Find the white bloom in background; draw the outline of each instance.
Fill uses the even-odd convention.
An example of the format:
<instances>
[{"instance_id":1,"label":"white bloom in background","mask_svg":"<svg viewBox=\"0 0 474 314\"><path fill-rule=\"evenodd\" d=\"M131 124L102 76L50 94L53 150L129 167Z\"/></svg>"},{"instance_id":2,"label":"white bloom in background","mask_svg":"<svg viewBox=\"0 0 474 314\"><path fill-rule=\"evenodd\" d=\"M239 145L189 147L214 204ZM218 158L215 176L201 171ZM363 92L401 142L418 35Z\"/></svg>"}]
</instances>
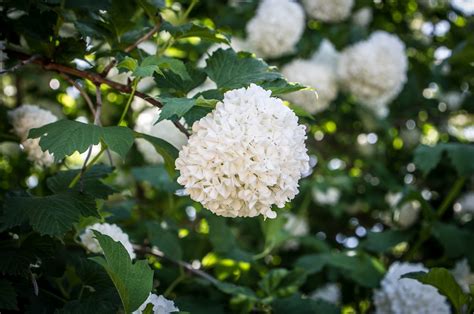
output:
<instances>
[{"instance_id":1,"label":"white bloom in background","mask_svg":"<svg viewBox=\"0 0 474 314\"><path fill-rule=\"evenodd\" d=\"M197 65L198 67L203 68L206 66L206 62L209 57L216 51L219 49L221 49L225 50L229 48L232 48L235 52L239 52L249 50L248 44L242 39L237 37L232 37L230 41L230 46L226 44L222 43L218 43L211 45L201 58L198 60Z\"/></svg>"},{"instance_id":2,"label":"white bloom in background","mask_svg":"<svg viewBox=\"0 0 474 314\"><path fill-rule=\"evenodd\" d=\"M130 256L133 260L136 256L133 249L132 243L131 243L127 234L123 232L121 228L114 224L102 223L97 223L93 225L86 228L84 232L80 236L81 243L92 253L101 253L103 252L101 247L94 235L93 230L97 231L112 238L113 240L121 243L125 248Z\"/></svg>"},{"instance_id":3,"label":"white bloom in background","mask_svg":"<svg viewBox=\"0 0 474 314\"><path fill-rule=\"evenodd\" d=\"M352 8L354 4L354 0L303 0L303 5L308 14L313 18L321 21L330 23L333 22L340 22L346 19L350 15Z\"/></svg>"},{"instance_id":4,"label":"white bloom in background","mask_svg":"<svg viewBox=\"0 0 474 314\"><path fill-rule=\"evenodd\" d=\"M28 139L28 134L30 129L42 127L43 126L54 122L58 120L56 116L51 112L34 105L23 105L7 113L8 117L13 127L13 131L21 140L21 144L24 150L27 154L29 160L40 166L49 166L54 163L54 157L47 151L44 153L39 145L40 138L32 139Z\"/></svg>"},{"instance_id":5,"label":"white bloom in background","mask_svg":"<svg viewBox=\"0 0 474 314\"><path fill-rule=\"evenodd\" d=\"M132 314L141 314L146 309L147 305L151 303L153 306L153 314L165 314L174 312L178 312L179 310L175 305L173 301L167 299L161 295L158 296L158 295L150 293L150 294L146 300L136 311L132 312Z\"/></svg>"},{"instance_id":6,"label":"white bloom in background","mask_svg":"<svg viewBox=\"0 0 474 314\"><path fill-rule=\"evenodd\" d=\"M463 222L467 222L471 220L473 215L474 215L474 192L471 191L464 194L457 200L453 206L454 212L457 217Z\"/></svg>"},{"instance_id":7,"label":"white bloom in background","mask_svg":"<svg viewBox=\"0 0 474 314\"><path fill-rule=\"evenodd\" d=\"M298 83L315 89L313 90L303 90L291 93L284 96L285 99L295 104L300 106L310 113L313 114L325 110L336 97L337 95L337 81L335 73L333 72L331 68L323 64L315 63L309 60L295 59L294 60L282 68L282 73L289 81Z\"/></svg>"},{"instance_id":8,"label":"white bloom in background","mask_svg":"<svg viewBox=\"0 0 474 314\"><path fill-rule=\"evenodd\" d=\"M308 235L309 231L309 226L307 221L305 218L299 217L292 213L287 213L285 216L288 218L283 228L285 231L293 237L300 237ZM297 239L289 239L284 246L287 249L296 249L299 245Z\"/></svg>"},{"instance_id":9,"label":"white bloom in background","mask_svg":"<svg viewBox=\"0 0 474 314\"><path fill-rule=\"evenodd\" d=\"M313 188L312 191L313 198L315 202L320 204L323 205L334 205L339 202L341 192L340 191L340 190L334 187L329 187L329 188L325 190L326 191L317 188Z\"/></svg>"},{"instance_id":10,"label":"white bloom in background","mask_svg":"<svg viewBox=\"0 0 474 314\"><path fill-rule=\"evenodd\" d=\"M454 268L451 272L457 283L461 286L462 290L466 293L470 293L470 285L474 285L474 275L471 271L471 269L466 258L464 258L456 263Z\"/></svg>"},{"instance_id":11,"label":"white bloom in background","mask_svg":"<svg viewBox=\"0 0 474 314\"><path fill-rule=\"evenodd\" d=\"M252 51L256 53L258 57L269 58L276 58L293 52L295 46L299 41L303 33L305 26L305 18L303 9L297 2L290 0L263 0L260 4L255 15L249 22L246 27L247 35L247 42Z\"/></svg>"},{"instance_id":12,"label":"white bloom in background","mask_svg":"<svg viewBox=\"0 0 474 314\"><path fill-rule=\"evenodd\" d=\"M353 14L352 19L353 24L363 27L364 27L368 26L371 22L373 18L373 13L371 8L369 7L363 7L358 10Z\"/></svg>"},{"instance_id":13,"label":"white bloom in background","mask_svg":"<svg viewBox=\"0 0 474 314\"><path fill-rule=\"evenodd\" d=\"M339 59L339 53L331 42L327 39L323 39L320 44L317 51L312 55L311 60L315 63L325 65L336 71Z\"/></svg>"},{"instance_id":14,"label":"white bloom in background","mask_svg":"<svg viewBox=\"0 0 474 314\"><path fill-rule=\"evenodd\" d=\"M376 290L374 294L373 299L376 309L375 313L380 314L385 314L389 313L398 314L447 314L451 312L448 304L446 298L438 293L436 288L432 286L423 284L414 279L406 278L401 278L402 275L412 272L425 271L429 271L421 264L415 264L395 262L391 266L381 282L381 288Z\"/></svg>"},{"instance_id":15,"label":"white bloom in background","mask_svg":"<svg viewBox=\"0 0 474 314\"><path fill-rule=\"evenodd\" d=\"M384 112L386 107L401 91L407 79L406 75L408 64L404 43L396 36L382 31L377 31L371 35L369 39L355 44L345 49L340 56L337 73L341 84L346 90L356 97L358 101L369 107L376 112Z\"/></svg>"},{"instance_id":16,"label":"white bloom in background","mask_svg":"<svg viewBox=\"0 0 474 314\"><path fill-rule=\"evenodd\" d=\"M137 118L135 126L135 131L163 139L179 149L187 142L186 136L169 120L163 120L154 125L154 123L158 120L161 110L154 107L152 108L148 108L141 112ZM153 145L144 139L138 138L136 142L138 150L143 154L143 156L148 163L153 164L163 163L163 157L157 153Z\"/></svg>"},{"instance_id":17,"label":"white bloom in background","mask_svg":"<svg viewBox=\"0 0 474 314\"><path fill-rule=\"evenodd\" d=\"M271 210L272 204L281 208L298 193L298 181L303 173L309 169L309 159L305 145L305 126L299 125L297 116L277 98L270 97L271 93L251 83L250 87L225 92L223 101L218 103L213 111L193 125L193 133L188 142L182 149L176 162L176 168L181 172L177 182L184 186L191 198L218 215L229 217L253 217L259 215L270 218L275 218L277 213Z\"/></svg>"},{"instance_id":18,"label":"white bloom in background","mask_svg":"<svg viewBox=\"0 0 474 314\"><path fill-rule=\"evenodd\" d=\"M449 91L441 94L439 99L447 105L449 109L453 111L459 109L464 101L466 97L466 94L456 91Z\"/></svg>"},{"instance_id":19,"label":"white bloom in background","mask_svg":"<svg viewBox=\"0 0 474 314\"><path fill-rule=\"evenodd\" d=\"M310 298L313 299L321 299L328 302L336 305L340 304L341 300L341 290L339 285L335 283L329 283L319 288L311 294Z\"/></svg>"},{"instance_id":20,"label":"white bloom in background","mask_svg":"<svg viewBox=\"0 0 474 314\"><path fill-rule=\"evenodd\" d=\"M388 225L393 226L397 226L404 229L412 226L418 220L421 209L420 203L417 201L408 201L400 204L403 196L401 192L395 193L390 192L385 195L385 200L390 207L392 211L390 215L386 216L384 220Z\"/></svg>"},{"instance_id":21,"label":"white bloom in background","mask_svg":"<svg viewBox=\"0 0 474 314\"><path fill-rule=\"evenodd\" d=\"M474 1L470 0L451 0L451 6L455 9L461 11L464 15L469 16L474 15Z\"/></svg>"}]
</instances>

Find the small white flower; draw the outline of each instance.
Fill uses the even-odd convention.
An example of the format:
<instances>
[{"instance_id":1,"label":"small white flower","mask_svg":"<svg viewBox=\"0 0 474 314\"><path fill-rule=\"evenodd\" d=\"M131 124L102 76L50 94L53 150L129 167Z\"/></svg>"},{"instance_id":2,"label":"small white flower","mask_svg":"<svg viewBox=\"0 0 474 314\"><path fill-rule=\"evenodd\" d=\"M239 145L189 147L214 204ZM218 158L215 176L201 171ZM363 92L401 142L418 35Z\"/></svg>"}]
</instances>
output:
<instances>
[{"instance_id":1,"label":"small white flower","mask_svg":"<svg viewBox=\"0 0 474 314\"><path fill-rule=\"evenodd\" d=\"M292 213L287 213L285 216L288 218L283 228L289 234L293 237L300 237L308 235L309 231L309 225L305 218L299 217ZM297 249L299 245L298 241L295 239L289 239L284 246L285 249Z\"/></svg>"},{"instance_id":2,"label":"small white flower","mask_svg":"<svg viewBox=\"0 0 474 314\"><path fill-rule=\"evenodd\" d=\"M146 300L136 311L132 312L132 314L141 314L146 309L147 305L151 303L153 306L153 314L166 314L174 312L178 312L179 310L175 305L173 301L167 299L161 295L158 296L158 295L150 293L150 294Z\"/></svg>"},{"instance_id":3,"label":"small white flower","mask_svg":"<svg viewBox=\"0 0 474 314\"><path fill-rule=\"evenodd\" d=\"M135 131L163 139L179 149L187 142L186 136L169 120L163 120L156 124L153 124L158 120L161 110L154 107L152 108L148 108L141 112L137 118L135 126ZM163 157L157 153L153 145L146 140L140 138L136 140L138 150L142 153L146 161L151 164L156 164L163 163Z\"/></svg>"},{"instance_id":4,"label":"small white flower","mask_svg":"<svg viewBox=\"0 0 474 314\"><path fill-rule=\"evenodd\" d=\"M344 20L350 15L352 8L354 4L354 0L302 0L303 4L307 13L313 18L325 22L332 23L336 22L340 22Z\"/></svg>"},{"instance_id":5,"label":"small white flower","mask_svg":"<svg viewBox=\"0 0 474 314\"><path fill-rule=\"evenodd\" d=\"M329 187L329 188L325 190L326 191L317 188L313 188L312 192L314 201L322 205L334 205L339 202L341 192L340 191L340 190L334 187Z\"/></svg>"},{"instance_id":6,"label":"small white flower","mask_svg":"<svg viewBox=\"0 0 474 314\"><path fill-rule=\"evenodd\" d=\"M102 223L97 223L93 225L86 228L84 232L80 236L81 243L92 253L102 253L103 251L93 232L93 230L97 231L112 238L113 240L121 243L125 248L130 256L133 260L136 256L132 245L127 234L123 232L121 228L114 224Z\"/></svg>"},{"instance_id":7,"label":"small white flower","mask_svg":"<svg viewBox=\"0 0 474 314\"><path fill-rule=\"evenodd\" d=\"M470 285L474 285L474 275L471 271L471 269L466 258L464 258L456 263L454 268L451 272L453 276L462 289L465 293L469 293L470 291Z\"/></svg>"},{"instance_id":8,"label":"small white flower","mask_svg":"<svg viewBox=\"0 0 474 314\"><path fill-rule=\"evenodd\" d=\"M451 6L457 10L461 11L464 15L469 16L474 15L474 1L470 0L451 0Z\"/></svg>"},{"instance_id":9,"label":"small white flower","mask_svg":"<svg viewBox=\"0 0 474 314\"><path fill-rule=\"evenodd\" d=\"M328 302L336 305L340 304L341 300L341 290L339 285L335 283L329 283L319 288L311 294L310 298L313 299L321 299Z\"/></svg>"},{"instance_id":10,"label":"small white flower","mask_svg":"<svg viewBox=\"0 0 474 314\"><path fill-rule=\"evenodd\" d=\"M402 275L412 272L425 271L429 271L421 264L415 264L395 262L391 266L381 282L381 287L375 291L373 299L376 309L375 314L385 314L389 313L396 314L447 314L451 312L448 304L446 298L438 293L436 288L432 286L423 284L414 279L406 278L401 278Z\"/></svg>"},{"instance_id":11,"label":"small white flower","mask_svg":"<svg viewBox=\"0 0 474 314\"><path fill-rule=\"evenodd\" d=\"M391 214L384 217L385 223L391 226L396 226L405 229L411 227L418 220L421 209L420 203L417 201L409 201L402 203L399 202L402 200L402 193L395 193L389 192L385 197L386 202L390 206L391 210Z\"/></svg>"},{"instance_id":12,"label":"small white flower","mask_svg":"<svg viewBox=\"0 0 474 314\"><path fill-rule=\"evenodd\" d=\"M258 7L256 15L250 20L246 27L248 37L247 41L252 50L260 57L267 58L276 58L293 52L295 46L299 41L303 33L305 25L305 18L303 9L297 2L290 0L263 0Z\"/></svg>"},{"instance_id":13,"label":"small white flower","mask_svg":"<svg viewBox=\"0 0 474 314\"><path fill-rule=\"evenodd\" d=\"M343 87L349 92L356 97L358 101L372 109L375 112L386 112L385 108L401 91L407 79L406 75L408 64L404 43L397 36L381 31L377 31L371 35L370 39L355 44L345 49L340 56L338 66L338 77Z\"/></svg>"},{"instance_id":14,"label":"small white flower","mask_svg":"<svg viewBox=\"0 0 474 314\"><path fill-rule=\"evenodd\" d=\"M363 27L364 27L368 26L371 22L373 17L373 13L371 8L369 7L363 7L358 10L353 14L352 18L352 22L356 25Z\"/></svg>"},{"instance_id":15,"label":"small white flower","mask_svg":"<svg viewBox=\"0 0 474 314\"><path fill-rule=\"evenodd\" d=\"M271 210L272 204L281 208L298 193L298 181L303 173L309 169L309 159L305 145L305 127L298 124L298 118L281 100L270 96L271 92L252 84L248 87L225 92L223 101L218 103L213 111L193 125L193 133L188 142L182 149L176 162L176 167L180 172L179 183L184 186L191 198L218 215L229 217L253 217L261 214L268 218L275 218L277 213Z\"/></svg>"},{"instance_id":16,"label":"small white flower","mask_svg":"<svg viewBox=\"0 0 474 314\"><path fill-rule=\"evenodd\" d=\"M21 143L25 152L27 153L29 160L40 166L51 166L54 162L54 158L48 151L43 152L39 144L40 139L28 139L28 134L31 129L40 127L54 122L58 120L56 116L52 113L35 105L23 105L7 113L8 117L13 127L13 132L21 139Z\"/></svg>"}]
</instances>

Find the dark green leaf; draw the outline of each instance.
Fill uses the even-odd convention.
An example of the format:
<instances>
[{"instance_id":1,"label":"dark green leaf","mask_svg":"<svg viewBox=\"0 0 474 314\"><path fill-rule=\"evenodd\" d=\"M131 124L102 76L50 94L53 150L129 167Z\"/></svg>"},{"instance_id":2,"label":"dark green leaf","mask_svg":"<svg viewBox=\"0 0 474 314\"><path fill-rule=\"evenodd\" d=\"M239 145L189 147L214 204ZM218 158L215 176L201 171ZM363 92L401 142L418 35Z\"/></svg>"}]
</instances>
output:
<instances>
[{"instance_id":1,"label":"dark green leaf","mask_svg":"<svg viewBox=\"0 0 474 314\"><path fill-rule=\"evenodd\" d=\"M83 153L92 145L97 145L101 140L112 150L120 154L123 159L133 143L133 133L131 129L124 127L112 126L114 127L101 127L70 120L60 120L42 127L30 130L29 135L30 138L37 138L41 136L40 145L44 152L47 150L54 155L55 160L58 161L70 155L76 151Z\"/></svg>"},{"instance_id":2,"label":"dark green leaf","mask_svg":"<svg viewBox=\"0 0 474 314\"><path fill-rule=\"evenodd\" d=\"M165 191L171 193L173 193L181 187L175 180L173 180L170 176L163 165L158 165L154 166L149 166L132 168L132 173L136 180L149 182L153 187L160 191Z\"/></svg>"},{"instance_id":3,"label":"dark green leaf","mask_svg":"<svg viewBox=\"0 0 474 314\"><path fill-rule=\"evenodd\" d=\"M216 83L219 88L228 89L233 89L247 86L252 83L259 83L267 81L272 81L282 77L279 73L270 68L263 60L255 58L248 54L242 53L238 54L231 49L224 50L219 49L210 56L207 60L207 65L205 70L209 77Z\"/></svg>"},{"instance_id":4,"label":"dark green leaf","mask_svg":"<svg viewBox=\"0 0 474 314\"><path fill-rule=\"evenodd\" d=\"M277 96L281 95L298 91L306 88L305 86L297 83L291 83L289 82L284 79L276 79L276 80L264 82L261 86L264 89L272 91L272 96Z\"/></svg>"},{"instance_id":5,"label":"dark green leaf","mask_svg":"<svg viewBox=\"0 0 474 314\"><path fill-rule=\"evenodd\" d=\"M177 234L171 230L165 230L159 223L150 222L147 226L148 234L151 244L155 246L167 256L175 260L181 260L182 256L182 251L180 246L179 239Z\"/></svg>"},{"instance_id":6,"label":"dark green leaf","mask_svg":"<svg viewBox=\"0 0 474 314\"><path fill-rule=\"evenodd\" d=\"M174 177L175 171L175 164L174 166L175 161L178 157L179 153L177 149L171 144L162 139L151 136L146 134L135 132L134 135L138 138L142 138L153 144L155 150L164 158L166 168L170 176Z\"/></svg>"},{"instance_id":7,"label":"dark green leaf","mask_svg":"<svg viewBox=\"0 0 474 314\"><path fill-rule=\"evenodd\" d=\"M363 247L371 251L379 253L385 253L398 244L402 242L407 242L411 240L414 235L414 231L394 230L388 230L381 232L369 232L366 239L361 243L361 247Z\"/></svg>"},{"instance_id":8,"label":"dark green leaf","mask_svg":"<svg viewBox=\"0 0 474 314\"><path fill-rule=\"evenodd\" d=\"M2 279L0 279L0 309L3 310L17 310L17 294L13 286L10 281Z\"/></svg>"},{"instance_id":9,"label":"dark green leaf","mask_svg":"<svg viewBox=\"0 0 474 314\"><path fill-rule=\"evenodd\" d=\"M462 229L454 225L439 222L435 222L433 226L432 231L433 235L440 243L444 249L446 255L450 258L454 258L466 255L472 251L465 243L472 243L474 240L474 233L471 232L465 229Z\"/></svg>"},{"instance_id":10,"label":"dark green leaf","mask_svg":"<svg viewBox=\"0 0 474 314\"><path fill-rule=\"evenodd\" d=\"M120 242L116 242L111 238L96 231L93 231L104 253L104 257L97 256L90 259L104 267L115 286L119 294L126 313L136 310L147 298L152 288L153 278L153 272L148 265L146 260L142 260L132 263L129 254Z\"/></svg>"},{"instance_id":11,"label":"dark green leaf","mask_svg":"<svg viewBox=\"0 0 474 314\"><path fill-rule=\"evenodd\" d=\"M162 69L167 69L171 71L177 75L183 80L190 80L191 78L187 72L186 67L182 61L180 60L168 57L148 56L142 62L134 71L133 74L134 75L142 77L151 76L156 72L159 74L162 74Z\"/></svg>"},{"instance_id":12,"label":"dark green leaf","mask_svg":"<svg viewBox=\"0 0 474 314\"><path fill-rule=\"evenodd\" d=\"M303 285L306 280L307 274L304 270L300 269L296 269L291 271L282 268L278 268L270 271L263 277L259 283L259 287L262 289L266 296L281 297L286 297L291 295L297 292L300 286Z\"/></svg>"},{"instance_id":13,"label":"dark green leaf","mask_svg":"<svg viewBox=\"0 0 474 314\"><path fill-rule=\"evenodd\" d=\"M179 95L180 97L184 96L193 89L197 87L203 83L206 78L206 74L200 69L196 68L189 64L186 64L186 69L190 79L185 79L183 80L180 76L169 70L165 69L162 70L162 74L155 74L154 77L156 83L160 88L164 89L168 89L170 93Z\"/></svg>"},{"instance_id":14,"label":"dark green leaf","mask_svg":"<svg viewBox=\"0 0 474 314\"><path fill-rule=\"evenodd\" d=\"M275 314L286 314L290 313L307 314L323 313L326 314L337 314L341 312L336 306L329 303L323 300L318 300L306 299L302 298L300 294L296 294L292 296L287 298L275 300L272 304L273 309Z\"/></svg>"},{"instance_id":15,"label":"dark green leaf","mask_svg":"<svg viewBox=\"0 0 474 314\"><path fill-rule=\"evenodd\" d=\"M176 120L180 118L185 114L193 107L196 105L196 99L190 98L162 98L158 99L164 104L164 106L161 111L159 118L155 123L155 124L163 120L167 119L171 119Z\"/></svg>"},{"instance_id":16,"label":"dark green leaf","mask_svg":"<svg viewBox=\"0 0 474 314\"><path fill-rule=\"evenodd\" d=\"M225 43L229 44L228 38L212 29L192 23L188 23L183 25L178 26L174 26L167 22L162 24L162 30L168 31L176 40L193 37L197 37L211 42L221 43Z\"/></svg>"},{"instance_id":17,"label":"dark green leaf","mask_svg":"<svg viewBox=\"0 0 474 314\"><path fill-rule=\"evenodd\" d=\"M414 162L418 169L420 169L424 175L426 175L437 166L441 159L443 150L442 150L441 146L429 147L431 146L421 145L415 151Z\"/></svg>"}]
</instances>

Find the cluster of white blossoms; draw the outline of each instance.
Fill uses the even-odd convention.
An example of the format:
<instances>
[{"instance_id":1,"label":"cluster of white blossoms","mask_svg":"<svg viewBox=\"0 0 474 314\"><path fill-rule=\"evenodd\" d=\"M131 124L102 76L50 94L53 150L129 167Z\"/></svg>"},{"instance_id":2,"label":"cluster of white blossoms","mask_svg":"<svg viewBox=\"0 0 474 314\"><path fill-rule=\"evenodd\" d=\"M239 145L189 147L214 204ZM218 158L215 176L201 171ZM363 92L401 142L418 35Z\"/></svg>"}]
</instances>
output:
<instances>
[{"instance_id":1,"label":"cluster of white blossoms","mask_svg":"<svg viewBox=\"0 0 474 314\"><path fill-rule=\"evenodd\" d=\"M451 312L448 304L446 298L438 293L436 288L432 286L423 284L414 279L406 278L400 278L405 274L413 272L428 271L422 264L416 264L395 262L390 267L382 281L380 289L376 290L373 297L374 304L376 308L375 313L380 314L392 313L395 314L447 314Z\"/></svg>"},{"instance_id":2,"label":"cluster of white blossoms","mask_svg":"<svg viewBox=\"0 0 474 314\"><path fill-rule=\"evenodd\" d=\"M167 299L161 295L158 296L158 295L150 293L148 297L145 301L136 311L132 312L132 314L140 314L144 312L147 306L147 305L151 303L153 307L152 312L154 314L165 314L175 312L179 312L179 310L175 305L173 301Z\"/></svg>"},{"instance_id":3,"label":"cluster of white blossoms","mask_svg":"<svg viewBox=\"0 0 474 314\"><path fill-rule=\"evenodd\" d=\"M302 36L305 26L305 17L303 8L296 2L292 0L263 0L260 4L255 15L249 22L246 27L247 35L247 42L251 50L257 54L257 56L265 58L276 58L293 52L295 46Z\"/></svg>"},{"instance_id":4,"label":"cluster of white blossoms","mask_svg":"<svg viewBox=\"0 0 474 314\"><path fill-rule=\"evenodd\" d=\"M392 226L396 226L405 229L411 227L418 219L421 209L420 203L417 201L409 201L399 204L403 196L401 192L395 193L390 192L386 194L385 199L386 202L390 207L392 211L391 214L386 217L385 221L388 225Z\"/></svg>"},{"instance_id":5,"label":"cluster of white blossoms","mask_svg":"<svg viewBox=\"0 0 474 314\"><path fill-rule=\"evenodd\" d=\"M161 111L157 108L153 107L152 108L148 108L141 112L137 118L135 126L135 131L163 139L179 149L187 142L187 137L169 120L163 120L156 124L154 124L158 119ZM146 161L151 164L156 164L163 163L163 157L158 153L156 151L153 145L144 139L138 138L136 140L137 148L142 154Z\"/></svg>"},{"instance_id":6,"label":"cluster of white blossoms","mask_svg":"<svg viewBox=\"0 0 474 314\"><path fill-rule=\"evenodd\" d=\"M340 304L341 300L341 290L339 285L335 283L329 283L319 288L312 293L310 297L312 299L321 299L328 302L336 305Z\"/></svg>"},{"instance_id":7,"label":"cluster of white blossoms","mask_svg":"<svg viewBox=\"0 0 474 314\"><path fill-rule=\"evenodd\" d=\"M21 139L21 143L25 152L26 152L29 160L40 166L49 166L54 163L54 158L48 151L43 152L39 144L40 139L28 139L28 134L30 129L42 127L43 126L54 122L59 119L51 112L34 105L23 105L7 113L13 128L14 133Z\"/></svg>"},{"instance_id":8,"label":"cluster of white blossoms","mask_svg":"<svg viewBox=\"0 0 474 314\"><path fill-rule=\"evenodd\" d=\"M402 89L407 79L407 73L408 63L404 44L397 36L381 31L377 31L371 35L368 40L359 42L343 50L340 56L339 60L337 73L342 87L356 97L358 101L373 109L374 112L379 113L386 112L386 105L398 95Z\"/></svg>"},{"instance_id":9,"label":"cluster of white blossoms","mask_svg":"<svg viewBox=\"0 0 474 314\"><path fill-rule=\"evenodd\" d=\"M456 263L454 268L451 272L457 283L461 286L462 290L466 293L470 293L470 286L474 284L474 275L471 271L468 261L466 258L464 258Z\"/></svg>"},{"instance_id":10,"label":"cluster of white blossoms","mask_svg":"<svg viewBox=\"0 0 474 314\"><path fill-rule=\"evenodd\" d=\"M253 217L259 215L270 218L275 218L277 213L271 210L272 204L281 208L298 193L298 181L303 173L309 170L309 158L305 144L306 135L304 126L298 124L298 118L280 99L271 97L271 92L251 83L250 87L225 92L223 101L218 103L213 111L193 125L193 133L189 139L188 144L183 147L176 162L176 168L181 172L177 182L184 186L191 198L218 215L229 217Z\"/></svg>"},{"instance_id":11,"label":"cluster of white blossoms","mask_svg":"<svg viewBox=\"0 0 474 314\"><path fill-rule=\"evenodd\" d=\"M317 188L313 188L312 190L313 200L317 203L321 204L322 205L334 205L338 203L341 195L341 193L339 189L334 187L330 187L325 190L324 190Z\"/></svg>"},{"instance_id":12,"label":"cluster of white blossoms","mask_svg":"<svg viewBox=\"0 0 474 314\"><path fill-rule=\"evenodd\" d=\"M354 0L303 0L303 5L309 16L320 21L325 22L331 23L336 22L340 22L346 19L350 15L352 8L354 4Z\"/></svg>"},{"instance_id":13,"label":"cluster of white blossoms","mask_svg":"<svg viewBox=\"0 0 474 314\"><path fill-rule=\"evenodd\" d=\"M93 232L93 230L97 231L112 238L114 240L120 242L124 246L132 260L136 257L132 244L129 239L129 237L121 228L114 224L102 223L97 223L93 225L88 227L87 227L83 233L80 236L81 243L87 248L87 250L93 253L102 253L103 251Z\"/></svg>"}]
</instances>

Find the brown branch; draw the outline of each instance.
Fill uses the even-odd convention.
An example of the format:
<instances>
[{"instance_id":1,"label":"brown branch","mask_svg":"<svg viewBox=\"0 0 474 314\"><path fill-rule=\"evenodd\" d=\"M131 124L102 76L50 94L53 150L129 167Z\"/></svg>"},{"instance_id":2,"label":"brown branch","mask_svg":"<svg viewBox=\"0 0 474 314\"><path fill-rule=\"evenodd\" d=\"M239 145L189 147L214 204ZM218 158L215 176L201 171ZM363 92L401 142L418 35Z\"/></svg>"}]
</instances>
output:
<instances>
[{"instance_id":1,"label":"brown branch","mask_svg":"<svg viewBox=\"0 0 474 314\"><path fill-rule=\"evenodd\" d=\"M88 94L85 91L77 82L72 79L67 75L63 73L60 73L60 76L67 81L77 89L80 93L84 99L92 113L95 117L95 109L92 101Z\"/></svg>"},{"instance_id":2,"label":"brown branch","mask_svg":"<svg viewBox=\"0 0 474 314\"><path fill-rule=\"evenodd\" d=\"M4 74L9 72L13 72L17 70L23 66L28 64L33 63L37 60L36 59L40 58L40 56L38 55L32 55L34 56L29 56L29 57L24 59L19 63L9 69L1 70L0 69L0 74Z\"/></svg>"},{"instance_id":3,"label":"brown branch","mask_svg":"<svg viewBox=\"0 0 474 314\"><path fill-rule=\"evenodd\" d=\"M87 79L96 85L105 84L120 92L128 94L132 92L132 87L116 82L115 82L103 77L99 74L69 67L68 66L52 62L42 58L35 58L31 63L41 66L46 70L65 74L86 79ZM162 103L154 98L146 94L137 91L134 95L159 108L163 107ZM178 121L173 121L174 125L189 138L190 134L186 128ZM22 59L28 59L31 57L21 52L11 50L7 50L12 52Z\"/></svg>"}]
</instances>

